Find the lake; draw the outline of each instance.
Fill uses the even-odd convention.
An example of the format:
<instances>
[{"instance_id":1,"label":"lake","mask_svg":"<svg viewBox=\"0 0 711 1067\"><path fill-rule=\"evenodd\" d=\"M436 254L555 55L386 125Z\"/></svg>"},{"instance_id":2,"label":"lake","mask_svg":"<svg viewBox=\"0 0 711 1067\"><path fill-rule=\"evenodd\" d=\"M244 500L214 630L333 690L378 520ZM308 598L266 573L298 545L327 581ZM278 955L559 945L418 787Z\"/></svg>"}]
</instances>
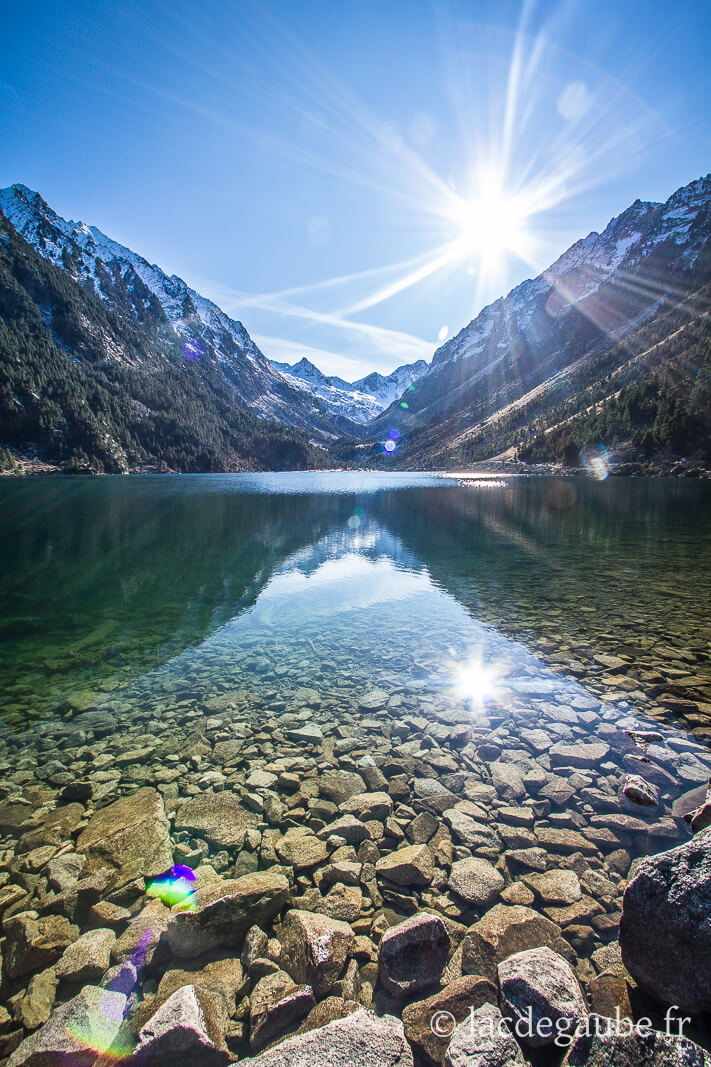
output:
<instances>
[{"instance_id":1,"label":"lake","mask_svg":"<svg viewBox=\"0 0 711 1067\"><path fill-rule=\"evenodd\" d=\"M434 868L417 880L364 882L366 911L384 903L402 915L425 903L464 923L477 915L477 905L447 885L450 863L474 854L498 863L506 881L505 902L532 904L558 923L581 958L615 935L624 876L633 859L689 837L682 815L709 778L711 725L711 485L683 480L494 479L471 482L411 474L289 474L3 479L0 483L0 677L3 792L50 806L75 782L90 782L93 805L105 805L141 785L159 789L179 854L237 875L285 858L279 834L297 831L307 838L322 829L355 791L390 794L392 812L364 819L380 858L412 843L412 821L425 811L434 819L428 840L438 841ZM209 821L181 815L196 797L239 797L253 828L238 848ZM562 891L532 878L552 866L576 871L575 885ZM640 804L621 792L630 774L651 783L652 803ZM296 863L300 891L307 892L317 864Z\"/></svg>"}]
</instances>

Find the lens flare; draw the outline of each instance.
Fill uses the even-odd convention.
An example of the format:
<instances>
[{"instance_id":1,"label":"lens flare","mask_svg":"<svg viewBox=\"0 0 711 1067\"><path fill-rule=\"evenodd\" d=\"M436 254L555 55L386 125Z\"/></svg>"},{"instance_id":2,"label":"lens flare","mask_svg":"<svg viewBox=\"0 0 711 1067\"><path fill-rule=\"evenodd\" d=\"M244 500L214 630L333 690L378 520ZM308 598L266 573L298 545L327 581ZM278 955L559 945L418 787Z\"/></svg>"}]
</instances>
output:
<instances>
[{"instance_id":1,"label":"lens flare","mask_svg":"<svg viewBox=\"0 0 711 1067\"><path fill-rule=\"evenodd\" d=\"M401 402L400 405L401 408L407 410L409 409L409 404L406 402Z\"/></svg>"},{"instance_id":2,"label":"lens flare","mask_svg":"<svg viewBox=\"0 0 711 1067\"><path fill-rule=\"evenodd\" d=\"M389 431L389 437L392 441L397 442L401 436L399 430L394 428Z\"/></svg>"},{"instance_id":3,"label":"lens flare","mask_svg":"<svg viewBox=\"0 0 711 1067\"><path fill-rule=\"evenodd\" d=\"M183 905L186 910L193 910L195 906L192 899L194 895L196 876L192 869L183 865L175 865L167 871L148 882L146 888L146 895L159 899L168 906Z\"/></svg>"},{"instance_id":4,"label":"lens flare","mask_svg":"<svg viewBox=\"0 0 711 1067\"><path fill-rule=\"evenodd\" d=\"M596 479L601 481L606 479L611 472L612 465L605 445L601 444L586 446L581 453L583 464L590 475Z\"/></svg>"},{"instance_id":5,"label":"lens flare","mask_svg":"<svg viewBox=\"0 0 711 1067\"><path fill-rule=\"evenodd\" d=\"M397 446L395 441L389 438L383 445L383 449L387 454L391 454L395 452Z\"/></svg>"},{"instance_id":6,"label":"lens flare","mask_svg":"<svg viewBox=\"0 0 711 1067\"><path fill-rule=\"evenodd\" d=\"M184 342L182 346L182 352L183 356L186 360L195 361L200 360L204 354L204 347L201 342L194 338Z\"/></svg>"}]
</instances>

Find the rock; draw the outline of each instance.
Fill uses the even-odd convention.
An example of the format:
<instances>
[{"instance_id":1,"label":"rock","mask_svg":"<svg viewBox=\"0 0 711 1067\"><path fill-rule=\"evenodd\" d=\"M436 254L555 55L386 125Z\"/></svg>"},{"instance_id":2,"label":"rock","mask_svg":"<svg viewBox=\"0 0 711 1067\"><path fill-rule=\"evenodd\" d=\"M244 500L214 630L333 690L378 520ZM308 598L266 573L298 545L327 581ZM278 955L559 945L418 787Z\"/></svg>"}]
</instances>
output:
<instances>
[{"instance_id":1,"label":"rock","mask_svg":"<svg viewBox=\"0 0 711 1067\"><path fill-rule=\"evenodd\" d=\"M245 783L249 789L270 789L277 781L277 775L260 769L257 769L250 774Z\"/></svg>"},{"instance_id":2,"label":"rock","mask_svg":"<svg viewBox=\"0 0 711 1067\"><path fill-rule=\"evenodd\" d=\"M642 777L638 775L628 774L625 779L622 789L623 795L633 802L643 806L654 806L659 804L659 790L657 786L647 781Z\"/></svg>"},{"instance_id":3,"label":"rock","mask_svg":"<svg viewBox=\"0 0 711 1067\"><path fill-rule=\"evenodd\" d=\"M79 881L86 862L86 856L80 853L70 852L51 859L47 865L46 872L51 886L56 890L61 892L68 889Z\"/></svg>"},{"instance_id":4,"label":"rock","mask_svg":"<svg viewBox=\"0 0 711 1067\"><path fill-rule=\"evenodd\" d=\"M217 994L198 989L192 984L180 988L165 1001L139 1032L139 1038L131 1062L137 1066L174 1067L176 1063L184 1062L200 1067L222 1067L230 1059L224 1039L225 1022L221 1001Z\"/></svg>"},{"instance_id":5,"label":"rock","mask_svg":"<svg viewBox=\"0 0 711 1067\"><path fill-rule=\"evenodd\" d=\"M471 1015L454 1030L444 1058L445 1067L525 1067L526 1062L516 1041L497 1007L491 1004L483 1004L474 1010ZM445 1019L443 1023L451 1024Z\"/></svg>"},{"instance_id":6,"label":"rock","mask_svg":"<svg viewBox=\"0 0 711 1067\"><path fill-rule=\"evenodd\" d=\"M452 942L443 921L439 916L421 912L386 931L381 939L379 951L379 972L381 981L386 990L396 997L408 996L437 982L447 962Z\"/></svg>"},{"instance_id":7,"label":"rock","mask_svg":"<svg viewBox=\"0 0 711 1067\"><path fill-rule=\"evenodd\" d=\"M49 968L32 977L25 993L19 1003L17 1017L19 1022L28 1030L34 1030L48 1021L55 1001L55 995L58 982L54 968Z\"/></svg>"},{"instance_id":8,"label":"rock","mask_svg":"<svg viewBox=\"0 0 711 1067\"><path fill-rule=\"evenodd\" d=\"M373 1012L360 1010L322 1027L288 1039L253 1059L241 1060L242 1067L348 1067L413 1067L412 1052L405 1038L402 1022L389 1014L378 1018Z\"/></svg>"},{"instance_id":9,"label":"rock","mask_svg":"<svg viewBox=\"0 0 711 1067\"><path fill-rule=\"evenodd\" d=\"M342 1019L360 1009L362 1005L355 1001L350 1001L334 996L329 996L314 1006L296 1032L300 1034L320 1028L337 1019Z\"/></svg>"},{"instance_id":10,"label":"rock","mask_svg":"<svg viewBox=\"0 0 711 1067\"><path fill-rule=\"evenodd\" d=\"M462 942L462 965L464 973L482 975L496 981L498 963L511 955L528 949L546 946L568 958L571 954L570 948L562 938L560 928L550 920L525 906L496 904L479 921L469 928Z\"/></svg>"},{"instance_id":11,"label":"rock","mask_svg":"<svg viewBox=\"0 0 711 1067\"><path fill-rule=\"evenodd\" d=\"M471 849L475 849L483 847L498 848L498 839L493 829L482 822L476 820L462 811L453 808L449 808L443 812L443 819L450 828L456 839Z\"/></svg>"},{"instance_id":12,"label":"rock","mask_svg":"<svg viewBox=\"0 0 711 1067\"><path fill-rule=\"evenodd\" d=\"M249 969L256 959L264 956L266 952L269 938L266 933L257 925L253 925L248 930L244 939L241 952L241 962L244 968Z\"/></svg>"},{"instance_id":13,"label":"rock","mask_svg":"<svg viewBox=\"0 0 711 1067\"><path fill-rule=\"evenodd\" d=\"M124 994L86 985L79 994L55 1010L43 1026L19 1045L8 1061L8 1067L59 1067L64 1064L74 1067L90 1067L97 1058L97 1048L117 1055L117 1059L123 1058L120 1054L121 1050L116 1047L127 998Z\"/></svg>"},{"instance_id":14,"label":"rock","mask_svg":"<svg viewBox=\"0 0 711 1067\"><path fill-rule=\"evenodd\" d=\"M546 946L513 954L498 964L502 1010L513 1018L515 1032L520 1039L532 1047L552 1044L560 1034L567 1035L573 1033L580 1021L587 1017L587 1008L578 980L567 961Z\"/></svg>"},{"instance_id":15,"label":"rock","mask_svg":"<svg viewBox=\"0 0 711 1067\"><path fill-rule=\"evenodd\" d=\"M290 740L303 745L320 745L324 738L323 732L317 724L311 723L306 723L299 727L291 728L286 731L286 736Z\"/></svg>"},{"instance_id":16,"label":"rock","mask_svg":"<svg viewBox=\"0 0 711 1067\"><path fill-rule=\"evenodd\" d=\"M343 813L353 815L363 822L371 820L383 821L389 817L392 812L393 806L392 800L388 793L382 792L375 792L371 793L363 793L352 795L338 806Z\"/></svg>"},{"instance_id":17,"label":"rock","mask_svg":"<svg viewBox=\"0 0 711 1067\"><path fill-rule=\"evenodd\" d=\"M240 960L233 956L225 956L205 963L204 957L194 962L187 963L180 969L172 969L165 972L162 977L156 995L157 1003L162 1004L177 990L183 986L190 985L217 994L221 997L227 1017L235 1013L236 998L242 995L247 988L248 982Z\"/></svg>"},{"instance_id":18,"label":"rock","mask_svg":"<svg viewBox=\"0 0 711 1067\"><path fill-rule=\"evenodd\" d=\"M250 1046L253 1051L259 1051L287 1029L310 1012L315 1005L313 989L307 985L296 985L285 971L279 971L261 978L253 988L250 998Z\"/></svg>"},{"instance_id":19,"label":"rock","mask_svg":"<svg viewBox=\"0 0 711 1067\"><path fill-rule=\"evenodd\" d=\"M687 1038L671 1035L641 1027L639 1022L633 1033L617 1033L615 1020L592 1015L586 1024L578 1033L567 1051L560 1067L639 1067L711 1067L711 1056L703 1049Z\"/></svg>"},{"instance_id":20,"label":"rock","mask_svg":"<svg viewBox=\"0 0 711 1067\"><path fill-rule=\"evenodd\" d=\"M7 938L4 952L5 958L5 970L8 977L15 978L44 968L55 962L69 945L76 940L79 934L78 928L62 916L54 915L39 918L36 912L21 912L4 921L4 927Z\"/></svg>"},{"instance_id":21,"label":"rock","mask_svg":"<svg viewBox=\"0 0 711 1067\"><path fill-rule=\"evenodd\" d=\"M109 867L115 871L122 885L139 877L150 878L165 872L172 864L172 849L162 796L154 789L145 787L95 812L78 838L77 851L85 854L87 858L86 873L91 873L101 867Z\"/></svg>"},{"instance_id":22,"label":"rock","mask_svg":"<svg viewBox=\"0 0 711 1067\"><path fill-rule=\"evenodd\" d=\"M610 751L609 745L604 742L581 742L571 743L560 741L552 745L548 752L553 766L569 766L579 768L596 768L606 759Z\"/></svg>"},{"instance_id":23,"label":"rock","mask_svg":"<svg viewBox=\"0 0 711 1067\"><path fill-rule=\"evenodd\" d=\"M505 881L500 872L496 870L492 864L483 859L475 857L456 861L452 866L449 878L449 885L452 890L465 900L483 911L493 904L499 896L505 885Z\"/></svg>"},{"instance_id":24,"label":"rock","mask_svg":"<svg viewBox=\"0 0 711 1067\"><path fill-rule=\"evenodd\" d=\"M122 964L134 957L142 966L150 966L161 951L166 952L165 936L171 911L159 900L151 900L139 913L116 940L111 949L111 961L115 964Z\"/></svg>"},{"instance_id":25,"label":"rock","mask_svg":"<svg viewBox=\"0 0 711 1067\"><path fill-rule=\"evenodd\" d=\"M496 986L487 979L468 975L457 979L450 983L442 990L425 999L405 1006L402 1016L406 1037L425 1064L435 1067L443 1062L445 1052L449 1043L453 1027L469 1018L471 1012L486 1002L495 1005L499 999ZM439 1030L447 1031L440 1035Z\"/></svg>"},{"instance_id":26,"label":"rock","mask_svg":"<svg viewBox=\"0 0 711 1067\"><path fill-rule=\"evenodd\" d=\"M318 781L320 794L337 805L341 804L352 796L365 792L366 784L363 778L356 772L341 770L327 770L320 776Z\"/></svg>"},{"instance_id":27,"label":"rock","mask_svg":"<svg viewBox=\"0 0 711 1067\"><path fill-rule=\"evenodd\" d=\"M707 800L700 806L683 816L690 824L693 833L696 833L711 826L711 801Z\"/></svg>"},{"instance_id":28,"label":"rock","mask_svg":"<svg viewBox=\"0 0 711 1067\"><path fill-rule=\"evenodd\" d=\"M72 982L94 982L101 978L110 965L112 948L116 940L114 931L107 929L98 929L87 932L67 948L55 968L57 977Z\"/></svg>"},{"instance_id":29,"label":"rock","mask_svg":"<svg viewBox=\"0 0 711 1067\"><path fill-rule=\"evenodd\" d=\"M389 694L381 688L376 687L364 693L359 702L359 709L372 711L379 710L385 706L389 698Z\"/></svg>"},{"instance_id":30,"label":"rock","mask_svg":"<svg viewBox=\"0 0 711 1067\"><path fill-rule=\"evenodd\" d=\"M412 845L400 849L381 858L376 864L376 876L398 885L407 886L424 887L430 885L434 877L434 865L432 855L427 845Z\"/></svg>"},{"instance_id":31,"label":"rock","mask_svg":"<svg viewBox=\"0 0 711 1067\"><path fill-rule=\"evenodd\" d=\"M318 831L317 836L322 840L327 841L332 835L341 838L349 845L358 845L369 836L368 831L362 821L349 814L342 817L330 823L322 829Z\"/></svg>"},{"instance_id":32,"label":"rock","mask_svg":"<svg viewBox=\"0 0 711 1067\"><path fill-rule=\"evenodd\" d=\"M176 830L187 830L204 838L218 849L238 849L243 847L246 831L259 825L259 816L245 808L238 798L227 792L223 791L218 793L202 793L191 798L181 805L177 812L174 823ZM169 862L163 869L167 869Z\"/></svg>"},{"instance_id":33,"label":"rock","mask_svg":"<svg viewBox=\"0 0 711 1067\"><path fill-rule=\"evenodd\" d=\"M283 837L277 841L275 846L277 854L282 863L289 866L293 866L296 871L311 869L324 862L328 857L328 849L325 842L310 833L303 833L299 828L292 832L290 831Z\"/></svg>"},{"instance_id":34,"label":"rock","mask_svg":"<svg viewBox=\"0 0 711 1067\"><path fill-rule=\"evenodd\" d=\"M677 1004L681 1010L691 1013L711 1012L711 984L708 979L711 969L711 832L707 829L682 845L642 861L624 893L619 939L624 965L640 986L665 1004Z\"/></svg>"},{"instance_id":35,"label":"rock","mask_svg":"<svg viewBox=\"0 0 711 1067\"><path fill-rule=\"evenodd\" d=\"M285 916L280 935L283 965L296 983L310 985L318 1001L325 996L339 977L348 958L355 934L348 924L317 913L291 909Z\"/></svg>"},{"instance_id":36,"label":"rock","mask_svg":"<svg viewBox=\"0 0 711 1067\"><path fill-rule=\"evenodd\" d=\"M490 767L493 784L500 796L505 800L511 802L516 801L524 797L526 793L526 789L523 779L523 772L513 764L496 761Z\"/></svg>"},{"instance_id":37,"label":"rock","mask_svg":"<svg viewBox=\"0 0 711 1067\"><path fill-rule=\"evenodd\" d=\"M582 896L582 890L579 878L573 870L567 869L553 869L542 873L524 874L522 880L542 901L546 905L570 905L580 900Z\"/></svg>"},{"instance_id":38,"label":"rock","mask_svg":"<svg viewBox=\"0 0 711 1067\"><path fill-rule=\"evenodd\" d=\"M197 956L219 945L241 945L243 936L252 924L263 924L270 921L278 914L289 899L289 885L284 875L277 871L267 871L249 874L235 880L217 882L197 891L193 898L196 911L174 910L168 923L167 936L170 947L176 956L187 958Z\"/></svg>"}]
</instances>

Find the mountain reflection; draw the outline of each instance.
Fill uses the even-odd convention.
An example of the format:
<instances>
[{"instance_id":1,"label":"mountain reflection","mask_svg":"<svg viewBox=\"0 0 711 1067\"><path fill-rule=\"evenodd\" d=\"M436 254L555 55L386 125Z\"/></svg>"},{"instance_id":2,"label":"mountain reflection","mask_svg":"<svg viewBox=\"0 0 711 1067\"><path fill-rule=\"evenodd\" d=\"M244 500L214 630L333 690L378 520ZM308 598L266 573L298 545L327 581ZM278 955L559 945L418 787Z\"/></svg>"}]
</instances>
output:
<instances>
[{"instance_id":1,"label":"mountain reflection","mask_svg":"<svg viewBox=\"0 0 711 1067\"><path fill-rule=\"evenodd\" d=\"M5 717L13 726L38 715L87 706L95 693L118 688L202 642L250 610L261 620L298 620L303 578L319 573L334 611L350 607L338 601L339 574L353 585L360 559L389 561L388 580L377 568L364 570L358 592L364 605L403 595L419 574L457 601L470 615L523 639L595 647L601 635L629 654L638 654L689 624L689 611L708 602L711 580L708 552L702 549L709 518L709 494L689 483L653 483L515 480L504 487L474 487L421 478L380 481L377 476L324 475L299 480L287 475L248 478L43 479L7 482L0 487L0 626L3 638L0 655ZM676 550L672 568L665 554L672 538ZM394 583L393 568L403 576Z\"/></svg>"}]
</instances>

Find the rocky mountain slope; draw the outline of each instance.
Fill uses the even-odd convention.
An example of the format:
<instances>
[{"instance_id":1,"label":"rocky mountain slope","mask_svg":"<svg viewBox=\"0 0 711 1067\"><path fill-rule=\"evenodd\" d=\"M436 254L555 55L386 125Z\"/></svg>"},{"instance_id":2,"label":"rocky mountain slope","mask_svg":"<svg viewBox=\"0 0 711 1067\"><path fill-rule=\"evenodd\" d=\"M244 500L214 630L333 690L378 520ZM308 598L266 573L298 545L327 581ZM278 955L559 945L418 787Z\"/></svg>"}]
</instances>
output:
<instances>
[{"instance_id":1,"label":"rocky mountain slope","mask_svg":"<svg viewBox=\"0 0 711 1067\"><path fill-rule=\"evenodd\" d=\"M218 306L193 290L180 277L167 275L162 269L105 235L95 227L63 219L35 192L20 184L0 191L0 210L21 236L31 244L42 257L68 273L78 284L90 283L104 306L142 328L158 328L168 344L179 343L185 361L200 362L210 351L218 373L231 388L238 403L248 407L254 415L303 428L317 441L326 441L338 434L359 433L359 425L328 409L317 396L295 387L293 379L282 376L257 347L242 324L226 315Z\"/></svg>"},{"instance_id":2,"label":"rocky mountain slope","mask_svg":"<svg viewBox=\"0 0 711 1067\"><path fill-rule=\"evenodd\" d=\"M363 378L351 383L337 376L326 376L310 361L305 357L292 365L272 361L272 366L285 376L290 383L317 398L335 416L348 418L365 426L387 407L402 396L405 391L427 371L428 365L424 359L411 364L400 366L387 376L374 372Z\"/></svg>"},{"instance_id":3,"label":"rocky mountain slope","mask_svg":"<svg viewBox=\"0 0 711 1067\"><path fill-rule=\"evenodd\" d=\"M223 361L208 335L202 336L200 358L189 355L198 342L194 330L176 331L156 299L136 275L122 274L118 264L105 271L97 257L95 276L103 297L65 266L57 267L24 240L0 212L0 444L66 470L109 472L148 469L195 471L298 469L323 465L326 453L314 447L302 430L259 417L237 400L233 374L225 373ZM234 350L234 363L251 362L242 350ZM12 465L11 454L2 448L0 467ZM240 376L240 382L257 381L255 374Z\"/></svg>"},{"instance_id":4,"label":"rocky mountain slope","mask_svg":"<svg viewBox=\"0 0 711 1067\"><path fill-rule=\"evenodd\" d=\"M400 463L449 462L473 436L482 444L478 458L497 453L499 441L491 431L492 422L538 392L546 393L576 372L574 389L582 390L600 373L600 354L614 350L622 361L627 340L652 322L660 323L704 284L711 225L711 175L678 190L665 204L637 202L609 223L601 234L592 233L572 246L550 268L487 307L473 321L437 351L428 370L408 393L408 411L394 404L373 423L369 433L378 440L395 424L408 444L397 451ZM604 359L605 375L615 368ZM685 312L687 318L698 310L690 305ZM570 392L572 408L577 397Z\"/></svg>"}]
</instances>

